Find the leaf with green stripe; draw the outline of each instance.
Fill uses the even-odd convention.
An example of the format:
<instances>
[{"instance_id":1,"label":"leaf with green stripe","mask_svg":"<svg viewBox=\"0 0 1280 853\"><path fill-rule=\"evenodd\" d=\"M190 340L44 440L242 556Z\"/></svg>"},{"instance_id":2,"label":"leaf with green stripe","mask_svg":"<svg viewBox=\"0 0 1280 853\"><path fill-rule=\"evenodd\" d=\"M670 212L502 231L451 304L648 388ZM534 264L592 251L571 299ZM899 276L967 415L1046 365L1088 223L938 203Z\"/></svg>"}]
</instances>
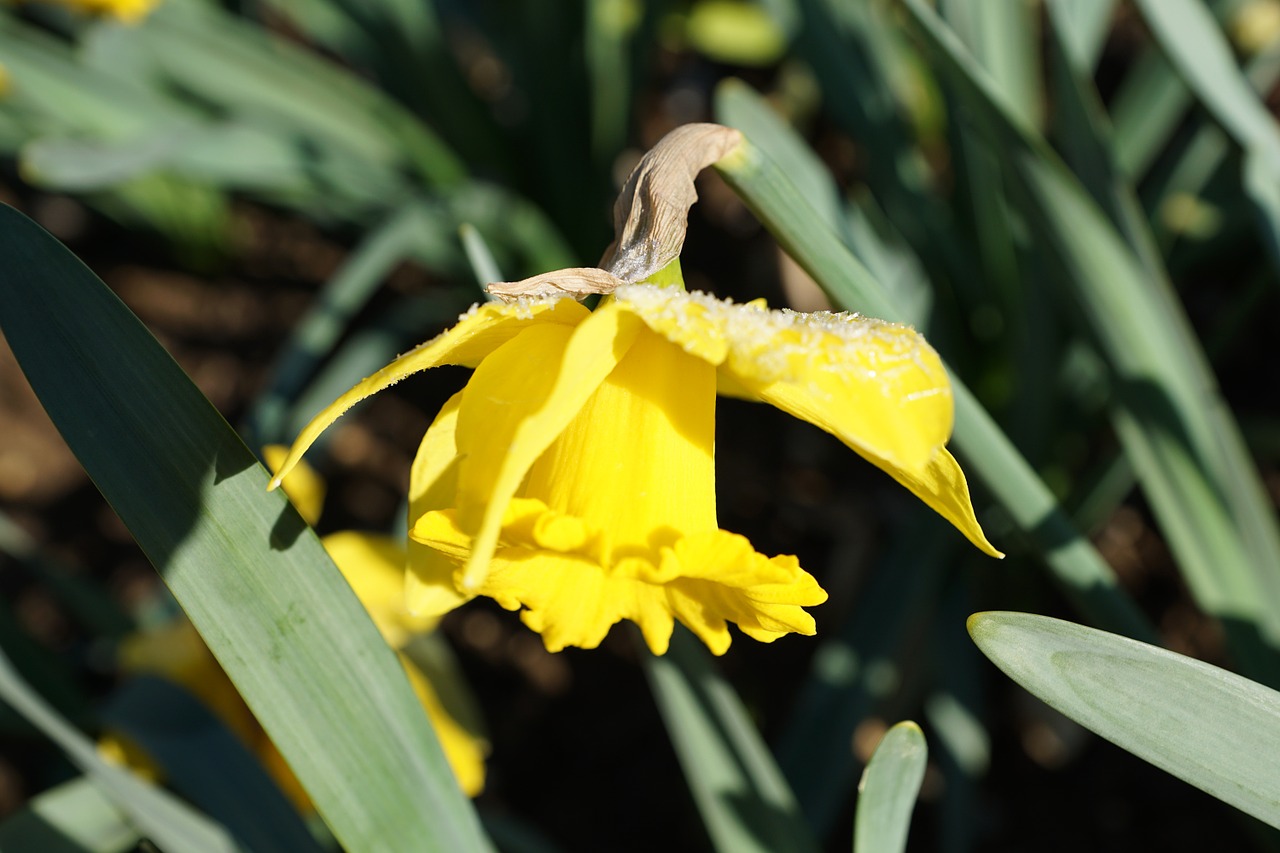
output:
<instances>
[{"instance_id":1,"label":"leaf with green stripe","mask_svg":"<svg viewBox=\"0 0 1280 853\"><path fill-rule=\"evenodd\" d=\"M646 655L646 674L714 848L725 853L810 853L818 848L784 779L766 745L731 686L716 673L707 650L685 629L676 627L668 653L660 657Z\"/></svg>"},{"instance_id":2,"label":"leaf with green stripe","mask_svg":"<svg viewBox=\"0 0 1280 853\"><path fill-rule=\"evenodd\" d=\"M88 777L80 776L46 791L32 798L22 810L7 817L0 825L0 850L39 850L45 853L125 853L136 849L141 836L122 811L114 805Z\"/></svg>"},{"instance_id":3,"label":"leaf with green stripe","mask_svg":"<svg viewBox=\"0 0 1280 853\"><path fill-rule=\"evenodd\" d=\"M336 836L348 850L487 850L473 810L457 787L427 719L399 663L311 531L280 494L266 492L267 475L235 433L125 306L57 241L12 208L0 207L0 252L7 260L0 278L0 327L42 404L100 490L135 537L296 774Z\"/></svg>"},{"instance_id":4,"label":"leaf with green stripe","mask_svg":"<svg viewBox=\"0 0 1280 853\"><path fill-rule=\"evenodd\" d=\"M928 751L923 733L916 723L904 720L890 728L879 743L863 774L856 810L853 853L902 853L906 848L911 816L925 774Z\"/></svg>"},{"instance_id":5,"label":"leaf with green stripe","mask_svg":"<svg viewBox=\"0 0 1280 853\"><path fill-rule=\"evenodd\" d=\"M1185 656L1069 622L1026 613L989 612L972 615L967 626L978 647L1013 680L1057 710L1124 749L1276 828L1280 825L1280 693L1242 677Z\"/></svg>"},{"instance_id":6,"label":"leaf with green stripe","mask_svg":"<svg viewBox=\"0 0 1280 853\"><path fill-rule=\"evenodd\" d=\"M1258 220L1264 245L1272 252L1273 262L1280 266L1280 190L1280 130L1262 98L1255 92L1233 57L1230 45L1210 10L1199 0L1135 0L1145 22L1166 56L1205 107L1244 151L1242 186L1259 211Z\"/></svg>"},{"instance_id":7,"label":"leaf with green stripe","mask_svg":"<svg viewBox=\"0 0 1280 853\"><path fill-rule=\"evenodd\" d=\"M197 851L201 853L232 853L238 848L226 829L198 812L178 798L140 779L127 769L108 763L98 752L96 745L64 718L20 676L7 657L0 651L0 700L13 708L56 744L89 779L102 795L123 814L136 829L163 849ZM95 816L88 815L98 830L109 830L110 816L100 812ZM92 797L80 798L86 807L102 808ZM68 826L68 832L73 840L79 833Z\"/></svg>"}]
</instances>

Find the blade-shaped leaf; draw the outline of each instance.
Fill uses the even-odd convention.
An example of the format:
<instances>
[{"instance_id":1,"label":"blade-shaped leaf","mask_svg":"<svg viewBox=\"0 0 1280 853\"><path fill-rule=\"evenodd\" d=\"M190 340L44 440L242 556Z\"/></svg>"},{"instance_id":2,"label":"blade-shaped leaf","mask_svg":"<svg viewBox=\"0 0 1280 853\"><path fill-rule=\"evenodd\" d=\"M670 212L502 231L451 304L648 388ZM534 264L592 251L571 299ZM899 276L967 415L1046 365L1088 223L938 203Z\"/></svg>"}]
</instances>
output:
<instances>
[{"instance_id":1,"label":"blade-shaped leaf","mask_svg":"<svg viewBox=\"0 0 1280 853\"><path fill-rule=\"evenodd\" d=\"M136 849L140 836L123 812L114 805L88 777L80 776L33 797L24 809L6 818L0 825L0 849L15 850L40 850L46 853L122 853Z\"/></svg>"},{"instance_id":2,"label":"blade-shaped leaf","mask_svg":"<svg viewBox=\"0 0 1280 853\"><path fill-rule=\"evenodd\" d=\"M648 679L704 822L716 849L728 853L812 851L817 847L774 760L733 689L715 672L705 648L686 630L676 628L668 654L662 657L646 656Z\"/></svg>"},{"instance_id":3,"label":"blade-shaped leaf","mask_svg":"<svg viewBox=\"0 0 1280 853\"><path fill-rule=\"evenodd\" d=\"M1204 106L1243 149L1245 158L1242 186L1257 208L1261 235L1275 262L1280 264L1280 193L1274 188L1280 184L1280 131L1263 99L1255 93L1234 58L1228 41L1211 13L1201 0L1137 0L1136 4L1163 51Z\"/></svg>"},{"instance_id":4,"label":"blade-shaped leaf","mask_svg":"<svg viewBox=\"0 0 1280 853\"><path fill-rule=\"evenodd\" d=\"M320 848L287 798L248 749L216 716L183 688L159 677L142 676L132 679L111 694L102 712L103 724L138 747L161 769L167 786L225 826L242 843L257 853L320 853Z\"/></svg>"},{"instance_id":5,"label":"blade-shaped leaf","mask_svg":"<svg viewBox=\"0 0 1280 853\"><path fill-rule=\"evenodd\" d=\"M203 853L231 853L237 848L230 834L223 828L169 793L141 780L126 769L107 763L98 753L96 746L57 712L21 678L6 656L0 652L0 700L10 705L64 751L69 759L86 774L103 795L131 820L139 831L164 849L199 851Z\"/></svg>"},{"instance_id":6,"label":"blade-shaped leaf","mask_svg":"<svg viewBox=\"0 0 1280 853\"><path fill-rule=\"evenodd\" d=\"M1277 828L1280 823L1280 693L1224 670L1172 652L1065 621L1025 613L989 612L972 615L967 625L976 645L1009 677L1065 715L1139 757Z\"/></svg>"},{"instance_id":7,"label":"blade-shaped leaf","mask_svg":"<svg viewBox=\"0 0 1280 853\"><path fill-rule=\"evenodd\" d=\"M320 544L280 494L266 492L267 475L243 443L147 331L109 290L52 237L12 208L0 206L0 253L7 261L0 279L0 327L44 407L101 491L127 525L295 772L339 840L350 850L401 849L487 850L472 808L457 788L427 719L398 662Z\"/></svg>"},{"instance_id":8,"label":"blade-shaped leaf","mask_svg":"<svg viewBox=\"0 0 1280 853\"><path fill-rule=\"evenodd\" d=\"M890 728L877 747L864 772L859 788L855 821L853 853L902 853L906 848L911 816L927 765L927 747L923 733L916 723L904 720Z\"/></svg>"}]
</instances>

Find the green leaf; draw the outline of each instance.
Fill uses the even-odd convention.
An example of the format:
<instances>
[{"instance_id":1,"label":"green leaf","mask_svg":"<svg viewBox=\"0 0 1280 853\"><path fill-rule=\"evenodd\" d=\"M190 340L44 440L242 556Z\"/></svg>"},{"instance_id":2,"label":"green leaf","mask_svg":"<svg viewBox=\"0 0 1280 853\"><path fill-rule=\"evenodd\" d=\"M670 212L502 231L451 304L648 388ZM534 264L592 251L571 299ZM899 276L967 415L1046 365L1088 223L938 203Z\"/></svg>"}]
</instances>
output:
<instances>
[{"instance_id":1,"label":"green leaf","mask_svg":"<svg viewBox=\"0 0 1280 853\"><path fill-rule=\"evenodd\" d=\"M338 839L352 851L395 849L487 850L470 804L458 789L428 722L395 657L315 537L279 493L266 493L267 474L221 417L119 299L55 240L12 208L0 207L0 252L7 260L0 282L0 327L44 407L100 490L127 525L296 774Z\"/></svg>"},{"instance_id":2,"label":"green leaf","mask_svg":"<svg viewBox=\"0 0 1280 853\"><path fill-rule=\"evenodd\" d=\"M135 849L141 838L124 813L108 799L90 778L81 776L34 796L24 809L6 818L0 825L0 850L39 850L45 853L124 853Z\"/></svg>"},{"instance_id":3,"label":"green leaf","mask_svg":"<svg viewBox=\"0 0 1280 853\"><path fill-rule=\"evenodd\" d=\"M633 43L646 13L645 4L635 0L589 0L585 8L583 45L590 87L591 145L593 157L599 162L608 162L620 152L626 143L633 105Z\"/></svg>"},{"instance_id":4,"label":"green leaf","mask_svg":"<svg viewBox=\"0 0 1280 853\"><path fill-rule=\"evenodd\" d=\"M902 853L906 847L911 816L927 765L927 748L924 736L918 725L910 721L903 721L890 728L878 745L863 774L856 810L853 847L854 853Z\"/></svg>"},{"instance_id":5,"label":"green leaf","mask_svg":"<svg viewBox=\"0 0 1280 853\"><path fill-rule=\"evenodd\" d=\"M1273 262L1280 265L1280 190L1280 131L1263 99L1255 92L1233 57L1230 45L1209 9L1199 0L1137 0L1136 4L1161 49L1202 103L1244 151L1243 189L1258 208L1260 228L1265 245L1272 252Z\"/></svg>"},{"instance_id":6,"label":"green leaf","mask_svg":"<svg viewBox=\"0 0 1280 853\"><path fill-rule=\"evenodd\" d=\"M110 695L101 713L103 725L114 734L123 735L127 742L140 748L160 769L165 785L227 828L241 844L256 853L318 853L321 849L287 798L249 750L215 715L183 688L159 677L141 675L126 682Z\"/></svg>"},{"instance_id":7,"label":"green leaf","mask_svg":"<svg viewBox=\"0 0 1280 853\"><path fill-rule=\"evenodd\" d=\"M1089 74L1097 63L1105 43L1116 0L1071 0L1067 3L1060 0L1049 0L1051 5L1056 4L1063 6L1064 13L1059 22L1062 28L1062 37L1066 45L1071 62L1079 73Z\"/></svg>"},{"instance_id":8,"label":"green leaf","mask_svg":"<svg viewBox=\"0 0 1280 853\"><path fill-rule=\"evenodd\" d=\"M1044 102L1040 79L1039 34L1038 30L1039 12L1035 5L1019 0L943 0L939 7L944 17L991 75L993 80L1024 120L1032 124L1038 123Z\"/></svg>"},{"instance_id":9,"label":"green leaf","mask_svg":"<svg viewBox=\"0 0 1280 853\"><path fill-rule=\"evenodd\" d=\"M973 277L963 258L955 221L936 193L936 178L915 138L918 134L935 134L940 115L935 94L907 52L901 29L886 4L829 0L769 0L767 5L785 31L796 29L793 52L811 66L824 93L824 103L835 121L864 148L866 160L879 166L866 171L865 177L877 201L921 257L938 258L957 281Z\"/></svg>"},{"instance_id":10,"label":"green leaf","mask_svg":"<svg viewBox=\"0 0 1280 853\"><path fill-rule=\"evenodd\" d=\"M818 849L772 756L732 688L715 671L706 649L686 630L677 625L666 656L645 655L647 676L705 825L716 849L728 853L780 853L814 851Z\"/></svg>"},{"instance_id":11,"label":"green leaf","mask_svg":"<svg viewBox=\"0 0 1280 853\"><path fill-rule=\"evenodd\" d=\"M126 769L108 763L99 755L95 745L60 715L20 677L6 656L0 652L0 699L11 706L55 743L80 770L85 773L102 794L130 819L137 829L163 849L201 851L211 853L233 853L237 848L228 832L172 795L141 780ZM98 820L108 820L100 814Z\"/></svg>"},{"instance_id":12,"label":"green leaf","mask_svg":"<svg viewBox=\"0 0 1280 853\"><path fill-rule=\"evenodd\" d=\"M406 259L418 257L433 265L444 265L457 253L452 244L441 237L448 227L448 219L437 204L416 198L396 210L364 238L330 279L282 346L266 388L256 399L249 420L254 439L261 444L284 442L291 438L285 418L326 359L333 354L340 340L349 333L355 318L365 307L395 267Z\"/></svg>"},{"instance_id":13,"label":"green leaf","mask_svg":"<svg viewBox=\"0 0 1280 853\"><path fill-rule=\"evenodd\" d=\"M1024 613L988 612L970 616L968 628L977 646L1012 679L1062 713L1133 754L1273 826L1280 825L1280 693L1221 669L1165 650L1069 622Z\"/></svg>"},{"instance_id":14,"label":"green leaf","mask_svg":"<svg viewBox=\"0 0 1280 853\"><path fill-rule=\"evenodd\" d=\"M777 745L778 759L811 825L826 833L846 808L860 768L851 748L833 748L833 744L853 744L857 727L869 717L897 715L885 705L892 700L906 672L914 667L921 633L931 629L946 570L963 542L952 536L941 519L921 504L903 517L892 546L875 565L839 630L821 632L809 673Z\"/></svg>"},{"instance_id":15,"label":"green leaf","mask_svg":"<svg viewBox=\"0 0 1280 853\"><path fill-rule=\"evenodd\" d=\"M460 161L434 134L405 109L353 73L211 5L196 3L164 3L139 25L104 24L95 28L85 50L89 60L108 71L118 56L144 57L156 77L238 119L333 145L353 159L352 168L413 167L426 182L438 188L458 184L466 173Z\"/></svg>"},{"instance_id":16,"label":"green leaf","mask_svg":"<svg viewBox=\"0 0 1280 853\"><path fill-rule=\"evenodd\" d=\"M484 288L487 284L504 280L498 264L484 238L476 228L469 223L463 223L459 229L459 236L469 264L479 287Z\"/></svg>"},{"instance_id":17,"label":"green leaf","mask_svg":"<svg viewBox=\"0 0 1280 853\"><path fill-rule=\"evenodd\" d=\"M1171 138L1192 102L1191 94L1158 49L1151 48L1138 55L1111 102L1110 109L1115 128L1114 151L1120 168L1135 181L1142 179Z\"/></svg>"}]
</instances>

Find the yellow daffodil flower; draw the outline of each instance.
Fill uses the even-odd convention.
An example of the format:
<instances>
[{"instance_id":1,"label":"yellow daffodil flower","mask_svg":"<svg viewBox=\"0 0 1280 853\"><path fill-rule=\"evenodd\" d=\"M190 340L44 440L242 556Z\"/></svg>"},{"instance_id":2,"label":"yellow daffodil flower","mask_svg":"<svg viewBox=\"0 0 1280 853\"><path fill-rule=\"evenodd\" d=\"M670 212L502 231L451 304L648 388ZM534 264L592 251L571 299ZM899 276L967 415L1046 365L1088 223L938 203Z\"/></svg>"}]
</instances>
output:
<instances>
[{"instance_id":1,"label":"yellow daffodil flower","mask_svg":"<svg viewBox=\"0 0 1280 853\"><path fill-rule=\"evenodd\" d=\"M652 652L663 654L677 619L720 655L730 646L729 621L753 639L769 642L789 633L814 634L815 622L803 608L822 603L827 595L792 556L764 556L744 537L718 528L714 486L714 412L717 393L769 403L830 433L903 484L989 554L998 556L974 517L963 473L944 447L952 429L953 407L949 382L938 356L912 328L846 313L771 311L760 301L742 305L684 291L668 237L647 241L646 227L683 238L684 219L665 206L653 170L678 159L660 145L632 179L639 200L616 208L620 244L639 246L624 257L612 249L601 269L568 270L489 289L513 300L475 307L451 329L393 362L343 395L306 425L272 483L286 475L320 434L352 405L415 372L450 363L476 369L466 387L445 404L423 439L411 472L408 606L414 613L441 614L480 594L516 611L553 652L571 645L592 649L623 618L636 622ZM680 160L680 168L692 171L719 157L737 137L720 136L713 156ZM590 292L609 293L594 312L569 297ZM726 129L692 125L703 138ZM624 269L647 284L618 278Z\"/></svg>"},{"instance_id":2,"label":"yellow daffodil flower","mask_svg":"<svg viewBox=\"0 0 1280 853\"><path fill-rule=\"evenodd\" d=\"M479 594L492 597L542 634L549 649L597 646L613 623L625 618L638 622L652 651L664 652L676 617L719 654L729 647L728 620L757 640L769 641L790 632L813 634L813 620L802 608L825 601L825 594L792 557L764 557L745 538L717 528L713 457L715 392L766 401L830 432L913 491L987 552L995 554L973 516L963 473L942 446L951 431L952 406L947 378L934 351L910 328L844 314L800 314L731 303L655 285L625 285L594 313L569 298L545 297L479 306L443 335L394 362L341 397L305 429L290 456L295 460L327 426L354 403L419 370L448 363L477 368L468 386L445 405L423 440L411 477L412 548L409 607L420 612L441 613Z\"/></svg>"}]
</instances>

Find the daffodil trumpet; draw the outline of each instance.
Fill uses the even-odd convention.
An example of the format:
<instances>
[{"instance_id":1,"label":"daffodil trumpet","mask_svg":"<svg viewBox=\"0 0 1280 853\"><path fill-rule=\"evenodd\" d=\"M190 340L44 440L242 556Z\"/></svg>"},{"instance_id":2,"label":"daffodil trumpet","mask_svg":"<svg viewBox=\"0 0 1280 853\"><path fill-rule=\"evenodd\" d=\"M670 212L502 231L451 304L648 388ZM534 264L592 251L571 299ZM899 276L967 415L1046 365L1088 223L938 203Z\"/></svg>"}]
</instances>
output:
<instances>
[{"instance_id":1,"label":"daffodil trumpet","mask_svg":"<svg viewBox=\"0 0 1280 853\"><path fill-rule=\"evenodd\" d=\"M805 608L822 603L827 595L794 557L760 555L746 537L718 528L714 484L714 420L716 394L766 402L830 433L913 492L985 552L999 557L976 521L962 470L945 448L954 421L951 388L939 357L917 332L906 326L846 313L769 310L762 301L738 304L683 289L678 262L696 172L735 149L739 132L713 125L694 125L672 131L637 167L614 213L618 238L595 271L575 269L489 287L507 300L474 307L454 326L356 385L306 425L272 483L279 482L321 432L355 403L415 372L450 363L475 368L468 384L442 407L420 445L410 476L410 541L406 587L408 607L417 612L439 615L481 594L520 614L553 652L568 646L595 648L618 620L635 621L653 653L664 653L677 619L720 655L730 646L729 622L751 638L769 642L789 633L814 634L815 622ZM576 301L585 292L607 294L593 312Z\"/></svg>"}]
</instances>

